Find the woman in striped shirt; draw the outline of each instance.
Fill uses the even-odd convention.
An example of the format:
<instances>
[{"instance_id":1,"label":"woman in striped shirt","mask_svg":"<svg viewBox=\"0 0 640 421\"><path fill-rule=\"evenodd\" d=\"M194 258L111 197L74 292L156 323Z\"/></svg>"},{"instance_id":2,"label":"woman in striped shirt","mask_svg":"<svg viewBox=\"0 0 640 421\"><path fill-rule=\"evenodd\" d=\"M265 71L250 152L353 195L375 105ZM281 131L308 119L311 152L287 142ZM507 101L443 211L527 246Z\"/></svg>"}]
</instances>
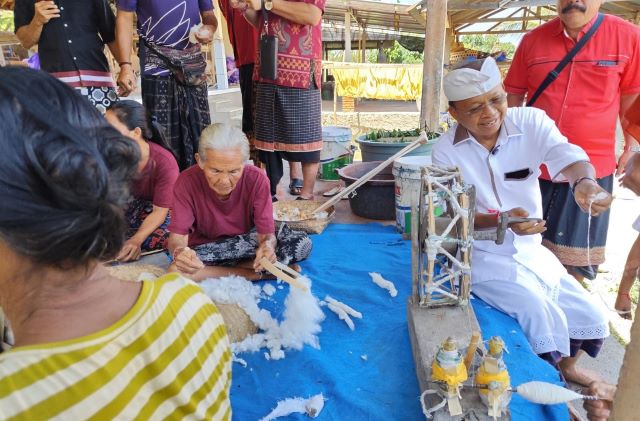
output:
<instances>
[{"instance_id":1,"label":"woman in striped shirt","mask_svg":"<svg viewBox=\"0 0 640 421\"><path fill-rule=\"evenodd\" d=\"M44 73L14 68L0 68L0 242L0 304L11 324L15 340L14 348L0 355L0 418L13 420L68 419L231 419L229 394L231 357L225 328L217 309L194 283L174 274L150 282L124 282L109 276L99 262L114 257L122 247L126 225L123 210L140 151L110 126L91 105L62 83Z\"/></svg>"}]
</instances>

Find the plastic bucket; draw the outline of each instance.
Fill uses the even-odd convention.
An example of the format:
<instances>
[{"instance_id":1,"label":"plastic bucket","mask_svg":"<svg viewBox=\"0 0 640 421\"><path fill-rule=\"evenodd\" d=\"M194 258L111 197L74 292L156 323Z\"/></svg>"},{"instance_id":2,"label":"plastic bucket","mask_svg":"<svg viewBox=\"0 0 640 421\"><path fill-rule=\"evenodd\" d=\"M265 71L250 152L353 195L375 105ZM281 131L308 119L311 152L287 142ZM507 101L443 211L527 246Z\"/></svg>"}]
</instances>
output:
<instances>
[{"instance_id":1,"label":"plastic bucket","mask_svg":"<svg viewBox=\"0 0 640 421\"><path fill-rule=\"evenodd\" d=\"M431 156L405 156L394 161L392 170L395 180L395 197L396 227L399 233L406 235L410 234L411 224L411 205L414 200L416 203L419 198L421 182L421 168L432 163Z\"/></svg>"},{"instance_id":2,"label":"plastic bucket","mask_svg":"<svg viewBox=\"0 0 640 421\"><path fill-rule=\"evenodd\" d=\"M320 164L317 177L321 180L338 180L339 176L337 175L336 170L345 166L352 162L353 152L351 146L352 133L351 128L338 126L327 126L322 128L323 148L320 155Z\"/></svg>"}]
</instances>

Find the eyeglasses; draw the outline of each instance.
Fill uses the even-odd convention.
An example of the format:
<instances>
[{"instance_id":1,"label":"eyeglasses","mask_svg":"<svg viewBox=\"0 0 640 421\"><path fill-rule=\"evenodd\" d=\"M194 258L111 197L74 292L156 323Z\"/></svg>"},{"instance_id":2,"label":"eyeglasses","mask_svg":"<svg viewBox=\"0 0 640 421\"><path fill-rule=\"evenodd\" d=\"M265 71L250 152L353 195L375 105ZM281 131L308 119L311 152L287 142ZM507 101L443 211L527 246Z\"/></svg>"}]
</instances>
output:
<instances>
[{"instance_id":1,"label":"eyeglasses","mask_svg":"<svg viewBox=\"0 0 640 421\"><path fill-rule=\"evenodd\" d=\"M499 108L507 99L507 94L502 94L492 98L488 101L483 104L478 104L480 105L475 106L464 112L465 115L470 116L476 116L481 114L486 107L490 107L495 110Z\"/></svg>"}]
</instances>

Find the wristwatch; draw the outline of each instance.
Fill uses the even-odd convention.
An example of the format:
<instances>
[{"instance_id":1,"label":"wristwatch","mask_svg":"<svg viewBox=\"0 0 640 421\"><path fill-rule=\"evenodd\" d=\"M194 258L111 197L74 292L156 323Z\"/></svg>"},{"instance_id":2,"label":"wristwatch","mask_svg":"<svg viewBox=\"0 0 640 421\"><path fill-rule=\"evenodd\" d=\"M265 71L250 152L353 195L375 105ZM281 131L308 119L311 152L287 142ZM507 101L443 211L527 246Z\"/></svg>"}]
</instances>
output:
<instances>
[{"instance_id":1,"label":"wristwatch","mask_svg":"<svg viewBox=\"0 0 640 421\"><path fill-rule=\"evenodd\" d=\"M272 10L273 6L273 1L271 0L265 0L264 2L264 6L265 10L270 11Z\"/></svg>"}]
</instances>

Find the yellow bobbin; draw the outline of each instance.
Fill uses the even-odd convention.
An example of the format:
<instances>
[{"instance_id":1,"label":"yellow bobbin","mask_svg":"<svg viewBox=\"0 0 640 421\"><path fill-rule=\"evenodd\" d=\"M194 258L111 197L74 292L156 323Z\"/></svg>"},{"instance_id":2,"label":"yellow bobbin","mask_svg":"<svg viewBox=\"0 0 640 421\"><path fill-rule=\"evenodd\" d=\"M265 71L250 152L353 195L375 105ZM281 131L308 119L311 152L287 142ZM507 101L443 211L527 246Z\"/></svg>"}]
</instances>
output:
<instances>
[{"instance_id":1,"label":"yellow bobbin","mask_svg":"<svg viewBox=\"0 0 640 421\"><path fill-rule=\"evenodd\" d=\"M477 385L488 385L491 381L496 382L500 384L503 391L510 387L510 377L507 370L501 370L496 373L489 373L485 370L484 366L481 366L476 374L475 380ZM480 389L480 394L488 394L488 389Z\"/></svg>"},{"instance_id":2,"label":"yellow bobbin","mask_svg":"<svg viewBox=\"0 0 640 421\"><path fill-rule=\"evenodd\" d=\"M467 380L468 376L466 368L462 361L453 368L444 369L434 360L432 364L432 380L437 381L445 382L449 387L455 387Z\"/></svg>"}]
</instances>

